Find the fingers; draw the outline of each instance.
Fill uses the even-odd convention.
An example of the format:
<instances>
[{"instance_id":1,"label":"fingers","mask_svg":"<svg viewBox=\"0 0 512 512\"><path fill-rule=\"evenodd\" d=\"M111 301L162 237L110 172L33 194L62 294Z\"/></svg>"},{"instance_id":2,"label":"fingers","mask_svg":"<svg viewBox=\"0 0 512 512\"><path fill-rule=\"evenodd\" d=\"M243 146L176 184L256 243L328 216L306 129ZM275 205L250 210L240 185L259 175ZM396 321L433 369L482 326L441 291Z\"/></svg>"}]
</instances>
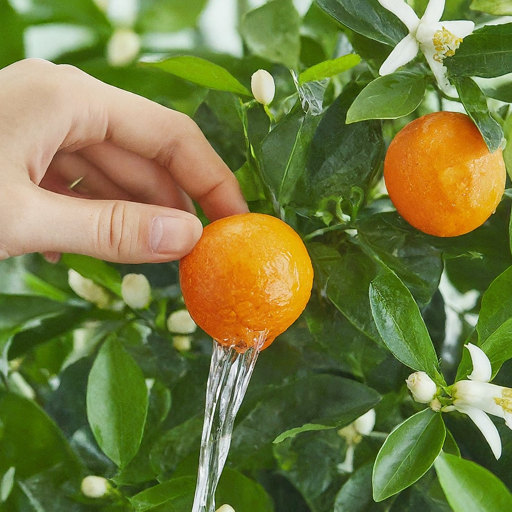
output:
<instances>
[{"instance_id":1,"label":"fingers","mask_svg":"<svg viewBox=\"0 0 512 512\"><path fill-rule=\"evenodd\" d=\"M0 221L0 239L4 244L5 252L10 256L33 252L67 252L84 254L109 261L125 263L162 262L181 258L191 250L201 235L202 229L200 221L192 214L174 209L123 201L79 199L56 194L30 184L14 190L8 203L16 201L16 197L23 198L23 216L16 215L14 208L8 210L15 213Z\"/></svg>"},{"instance_id":2,"label":"fingers","mask_svg":"<svg viewBox=\"0 0 512 512\"><path fill-rule=\"evenodd\" d=\"M145 203L177 208L194 213L195 211L192 201L176 183L167 169L162 167L153 161L109 143L105 142L100 144L92 145L80 150L80 154L97 167L102 169L103 173L112 181L124 189L136 200Z\"/></svg>"}]
</instances>

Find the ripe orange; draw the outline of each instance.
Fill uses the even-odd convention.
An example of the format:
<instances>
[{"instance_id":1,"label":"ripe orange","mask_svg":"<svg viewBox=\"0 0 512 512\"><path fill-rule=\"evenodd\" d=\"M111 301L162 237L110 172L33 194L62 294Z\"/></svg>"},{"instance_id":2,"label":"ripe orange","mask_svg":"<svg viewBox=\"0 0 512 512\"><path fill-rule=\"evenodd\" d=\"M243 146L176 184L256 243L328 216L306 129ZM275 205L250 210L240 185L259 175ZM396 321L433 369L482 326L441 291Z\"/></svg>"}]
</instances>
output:
<instances>
[{"instance_id":1,"label":"ripe orange","mask_svg":"<svg viewBox=\"0 0 512 512\"><path fill-rule=\"evenodd\" d=\"M311 294L313 271L308 253L300 237L285 222L268 215L249 213L220 219L206 226L201 238L190 254L180 261L180 283L185 303L194 321L206 332L222 345L234 346L240 353L264 339L263 349L269 345L297 319L305 307Z\"/></svg>"},{"instance_id":2,"label":"ripe orange","mask_svg":"<svg viewBox=\"0 0 512 512\"><path fill-rule=\"evenodd\" d=\"M442 237L458 236L469 232L482 225L495 210L504 192L506 176L505 166L501 150L490 153L478 129L467 115L450 112L436 112L419 118L410 123L397 134L389 146L384 163L384 178L389 195L400 215L417 229L429 234Z\"/></svg>"}]
</instances>

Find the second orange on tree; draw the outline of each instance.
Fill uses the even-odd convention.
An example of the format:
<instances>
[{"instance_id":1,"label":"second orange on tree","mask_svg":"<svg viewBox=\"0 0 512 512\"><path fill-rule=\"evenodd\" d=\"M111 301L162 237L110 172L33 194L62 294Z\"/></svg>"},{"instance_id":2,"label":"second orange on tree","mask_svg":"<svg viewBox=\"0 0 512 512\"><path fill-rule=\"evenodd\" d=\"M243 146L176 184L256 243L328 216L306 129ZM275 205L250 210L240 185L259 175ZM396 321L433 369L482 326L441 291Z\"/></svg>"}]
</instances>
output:
<instances>
[{"instance_id":1,"label":"second orange on tree","mask_svg":"<svg viewBox=\"0 0 512 512\"><path fill-rule=\"evenodd\" d=\"M468 233L483 224L495 210L504 194L506 171L501 149L490 153L477 127L467 115L450 112L436 112L419 118L410 123L397 134L389 146L384 165L384 177L389 196L401 216L412 225L425 233L441 237L451 237Z\"/></svg>"}]
</instances>

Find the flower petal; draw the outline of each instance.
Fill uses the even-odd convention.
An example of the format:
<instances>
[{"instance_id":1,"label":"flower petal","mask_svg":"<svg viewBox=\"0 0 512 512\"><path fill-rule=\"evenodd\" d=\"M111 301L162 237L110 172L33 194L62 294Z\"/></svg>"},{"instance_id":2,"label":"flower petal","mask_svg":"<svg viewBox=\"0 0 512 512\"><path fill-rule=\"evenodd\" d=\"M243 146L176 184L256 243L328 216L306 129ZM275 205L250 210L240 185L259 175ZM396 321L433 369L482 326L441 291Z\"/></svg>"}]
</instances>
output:
<instances>
[{"instance_id":1,"label":"flower petal","mask_svg":"<svg viewBox=\"0 0 512 512\"><path fill-rule=\"evenodd\" d=\"M469 351L471 358L473 366L473 372L467 377L471 380L482 382L490 382L492 374L492 369L491 364L489 359L482 349L475 345L470 343L469 343L464 346Z\"/></svg>"},{"instance_id":2,"label":"flower petal","mask_svg":"<svg viewBox=\"0 0 512 512\"><path fill-rule=\"evenodd\" d=\"M430 0L424 13L421 19L421 23L427 23L427 24L439 22L441 18L444 11L445 5L445 0Z\"/></svg>"},{"instance_id":3,"label":"flower petal","mask_svg":"<svg viewBox=\"0 0 512 512\"><path fill-rule=\"evenodd\" d=\"M402 0L378 0L381 5L400 19L406 26L410 32L414 32L417 28L419 24L420 20L415 12L412 7Z\"/></svg>"},{"instance_id":4,"label":"flower petal","mask_svg":"<svg viewBox=\"0 0 512 512\"><path fill-rule=\"evenodd\" d=\"M419 48L417 40L410 34L400 41L382 65L378 73L382 76L390 74L397 70L400 67L408 63L417 55Z\"/></svg>"},{"instance_id":5,"label":"flower petal","mask_svg":"<svg viewBox=\"0 0 512 512\"><path fill-rule=\"evenodd\" d=\"M441 22L442 27L443 27L454 35L459 38L463 38L469 35L473 32L475 26L474 22L466 20L461 20L459 21L445 21Z\"/></svg>"},{"instance_id":6,"label":"flower petal","mask_svg":"<svg viewBox=\"0 0 512 512\"><path fill-rule=\"evenodd\" d=\"M468 406L470 405L455 404L456 409L460 412L468 415L483 434L491 449L496 459L499 459L501 455L502 449L501 441L498 430L486 413L474 407Z\"/></svg>"},{"instance_id":7,"label":"flower petal","mask_svg":"<svg viewBox=\"0 0 512 512\"><path fill-rule=\"evenodd\" d=\"M447 77L447 68L440 62L434 58L436 51L433 44L424 44L422 43L420 47L434 75L439 86L442 91L449 95L453 95L454 88L451 85Z\"/></svg>"},{"instance_id":8,"label":"flower petal","mask_svg":"<svg viewBox=\"0 0 512 512\"><path fill-rule=\"evenodd\" d=\"M490 414L503 418L505 413L503 406L506 402L504 400L503 393L508 389L493 384L475 381L461 380L453 385L452 392L455 399L454 406L463 403L478 408Z\"/></svg>"}]
</instances>

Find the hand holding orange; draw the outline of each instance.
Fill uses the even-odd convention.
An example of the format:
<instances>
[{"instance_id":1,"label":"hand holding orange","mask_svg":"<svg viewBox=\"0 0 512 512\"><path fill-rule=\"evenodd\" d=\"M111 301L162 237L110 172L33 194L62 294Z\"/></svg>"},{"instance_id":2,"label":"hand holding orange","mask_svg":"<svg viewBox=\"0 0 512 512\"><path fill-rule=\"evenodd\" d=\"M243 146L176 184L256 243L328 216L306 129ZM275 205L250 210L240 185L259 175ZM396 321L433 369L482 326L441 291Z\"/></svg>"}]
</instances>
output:
<instances>
[{"instance_id":1,"label":"hand holding orange","mask_svg":"<svg viewBox=\"0 0 512 512\"><path fill-rule=\"evenodd\" d=\"M389 196L401 216L413 226L428 234L443 237L457 236L470 232L484 223L495 210L501 199L505 189L506 171L501 149L490 153L480 132L467 115L450 112L436 112L419 118L410 123L397 134L389 146L384 165L384 177Z\"/></svg>"},{"instance_id":2,"label":"hand holding orange","mask_svg":"<svg viewBox=\"0 0 512 512\"><path fill-rule=\"evenodd\" d=\"M234 346L240 353L257 344L263 335L265 340L262 348L266 348L299 317L310 297L313 278L313 270L308 253L299 235L285 223L274 217L262 214L250 213L223 218L205 226L202 237L194 248L180 263L180 283L186 305L194 321L206 332L222 345Z\"/></svg>"}]
</instances>

